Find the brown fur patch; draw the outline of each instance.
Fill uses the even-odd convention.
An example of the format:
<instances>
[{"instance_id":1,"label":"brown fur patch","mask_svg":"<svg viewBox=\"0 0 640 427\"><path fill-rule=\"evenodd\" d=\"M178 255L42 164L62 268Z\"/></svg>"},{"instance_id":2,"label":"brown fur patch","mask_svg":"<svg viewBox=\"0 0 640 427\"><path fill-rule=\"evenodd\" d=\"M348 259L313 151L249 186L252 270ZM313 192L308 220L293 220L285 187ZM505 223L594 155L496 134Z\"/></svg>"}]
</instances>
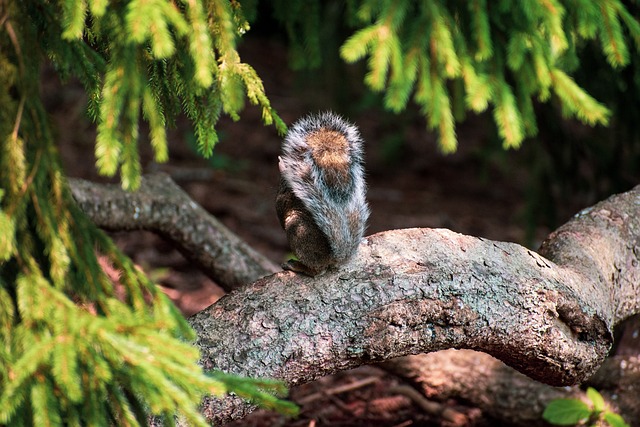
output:
<instances>
[{"instance_id":1,"label":"brown fur patch","mask_svg":"<svg viewBox=\"0 0 640 427\"><path fill-rule=\"evenodd\" d=\"M346 137L342 133L329 129L323 128L311 133L307 137L307 143L311 147L313 159L320 168L325 171L328 186L329 185L338 185L345 182L348 178L349 166L349 146Z\"/></svg>"},{"instance_id":2,"label":"brown fur patch","mask_svg":"<svg viewBox=\"0 0 640 427\"><path fill-rule=\"evenodd\" d=\"M358 211L357 210L353 210L348 213L347 216L348 221L350 230L357 230L359 226L362 221Z\"/></svg>"}]
</instances>

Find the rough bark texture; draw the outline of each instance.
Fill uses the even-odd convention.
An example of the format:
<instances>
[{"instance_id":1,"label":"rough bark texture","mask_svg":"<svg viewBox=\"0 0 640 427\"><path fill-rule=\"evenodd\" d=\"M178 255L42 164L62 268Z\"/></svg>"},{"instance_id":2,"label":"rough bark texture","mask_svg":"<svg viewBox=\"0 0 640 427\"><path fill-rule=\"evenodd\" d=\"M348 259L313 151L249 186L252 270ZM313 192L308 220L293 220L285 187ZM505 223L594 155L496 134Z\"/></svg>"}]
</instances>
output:
<instances>
[{"instance_id":1,"label":"rough bark texture","mask_svg":"<svg viewBox=\"0 0 640 427\"><path fill-rule=\"evenodd\" d=\"M552 385L568 385L580 383L593 374L602 363L611 345L613 324L638 310L636 291L638 272L637 240L640 235L640 187L584 211L546 241L543 250L561 264L555 263L516 244L489 241L444 230L415 229L390 231L371 236L362 244L357 259L339 271L312 279L281 272L228 295L190 320L198 332L204 367L231 371L246 375L276 377L294 385L343 369L404 355L453 348L475 349L490 354L534 379ZM234 418L234 409L217 401L214 422Z\"/></svg>"},{"instance_id":2,"label":"rough bark texture","mask_svg":"<svg viewBox=\"0 0 640 427\"><path fill-rule=\"evenodd\" d=\"M541 246L539 253L559 265L579 273L588 279L581 285L588 291L599 292L603 297L598 304L611 315L614 325L640 311L640 270L639 266L640 250L640 185L632 190L612 197L580 212L571 220L550 235Z\"/></svg>"},{"instance_id":3,"label":"rough bark texture","mask_svg":"<svg viewBox=\"0 0 640 427\"><path fill-rule=\"evenodd\" d=\"M587 279L544 260L533 252L514 244L484 240L444 230L409 229L385 232L369 237L361 247L358 259L340 271L312 279L289 273L280 273L260 280L248 287L231 294L192 318L192 323L198 332L206 367L262 376L274 376L295 384L341 369L413 353L430 352L454 347L481 350L493 355L538 380L557 385L574 384L592 374L601 363L611 344L611 314L598 303L606 299L602 290L583 286Z\"/></svg>"},{"instance_id":4,"label":"rough bark texture","mask_svg":"<svg viewBox=\"0 0 640 427\"><path fill-rule=\"evenodd\" d=\"M152 231L172 241L183 254L227 292L278 270L276 265L247 245L221 223L209 214L176 185L168 175L160 173L143 177L141 187L135 192L125 192L117 185L103 185L77 179L70 179L71 188L76 201L98 226L108 230L145 230Z\"/></svg>"},{"instance_id":5,"label":"rough bark texture","mask_svg":"<svg viewBox=\"0 0 640 427\"><path fill-rule=\"evenodd\" d=\"M540 250L541 255L513 243L496 242L440 229L414 229L390 231L367 237L354 260L340 269L313 279L287 272L271 275L235 291L189 320L198 333L203 366L251 376L279 378L293 386L331 373L364 364L391 360L395 357L454 348L477 350L491 355L537 381L556 386L577 384L592 376L602 364L611 346L613 326L640 310L638 258L640 254L640 186L632 191L613 197L579 213L575 218L550 236ZM145 182L148 193L127 194L116 188L100 188L100 194L90 192L93 185L74 182L74 194L99 225L121 229L133 221L137 228L153 229L180 242L196 241L196 248L215 241L218 245L203 255L220 277L238 262L260 264L263 272L274 268L241 250L240 262L228 253L240 245L236 237L225 231L189 199L165 195L171 181L164 177ZM225 399L205 399L203 410L212 422L222 422L244 416L252 408L232 396ZM529 402L540 392L543 399L555 397L555 391L540 391L538 384L518 374L505 374L502 390ZM184 251L200 252L188 243L182 243ZM630 371L619 368L620 384ZM222 283L238 283L244 279L225 278ZM494 375L503 368L496 368L485 372ZM116 212L123 212L122 218L113 220ZM487 386L484 396L495 390Z\"/></svg>"}]
</instances>

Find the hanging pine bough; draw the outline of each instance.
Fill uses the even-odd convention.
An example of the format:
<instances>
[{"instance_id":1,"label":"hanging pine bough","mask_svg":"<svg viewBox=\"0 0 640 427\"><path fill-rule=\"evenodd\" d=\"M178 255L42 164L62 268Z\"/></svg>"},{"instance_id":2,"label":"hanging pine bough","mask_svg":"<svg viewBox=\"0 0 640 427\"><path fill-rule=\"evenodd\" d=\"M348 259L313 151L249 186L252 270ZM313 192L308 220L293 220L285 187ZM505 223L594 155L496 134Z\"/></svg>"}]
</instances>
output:
<instances>
[{"instance_id":1,"label":"hanging pine bough","mask_svg":"<svg viewBox=\"0 0 640 427\"><path fill-rule=\"evenodd\" d=\"M619 0L566 2L554 0L521 2L473 0L463 2L437 1L417 2L402 0L385 2L373 1L351 2L352 12L361 27L342 45L341 56L350 63L368 57L368 74L364 80L373 91L385 91L385 106L395 112L405 109L411 97L424 113L429 127L438 131L440 148L445 152L456 151L455 119L462 120L464 110L480 113L491 106L495 123L505 148L518 148L525 137L536 135L537 129L533 103L535 99L545 101L556 96L565 114L590 125L608 124L610 112L575 83L569 74L578 67L577 49L589 42L598 42L610 65L615 68L622 67L630 61L625 33L640 47L640 25Z\"/></svg>"},{"instance_id":2,"label":"hanging pine bough","mask_svg":"<svg viewBox=\"0 0 640 427\"><path fill-rule=\"evenodd\" d=\"M280 383L239 379L219 374L206 375L198 365L199 352L191 343L196 335L171 302L78 209L69 191L38 90L41 63L48 57L63 77L78 76L89 94L89 111L98 123L96 155L99 172L111 176L119 170L124 188L135 189L141 182L137 142L140 116L149 123L151 144L157 161L167 160L165 125L182 108L194 120L201 152L209 156L217 140L214 125L223 111L236 119L246 97L263 108L264 123L274 123L281 132L285 127L270 106L255 71L241 62L235 48L236 22L244 22L225 1L208 2L207 7L195 0L176 3L166 0L114 2L102 0L24 1L0 1L0 195L0 425L145 425L151 414L162 415L169 424L177 413L191 425L208 425L197 409L204 394L221 395L229 391L290 414L296 408L273 397L284 392ZM123 294L116 297L113 283L102 270L98 255L120 273L117 283Z\"/></svg>"},{"instance_id":3,"label":"hanging pine bough","mask_svg":"<svg viewBox=\"0 0 640 427\"><path fill-rule=\"evenodd\" d=\"M184 1L177 4L166 0L130 1L107 6L107 1L62 0L58 5L35 1L24 2L20 8L36 25L33 43L41 43L43 51L53 62L63 77L76 76L82 81L89 94L89 112L98 124L96 155L98 169L101 174L112 176L120 169L123 187L134 190L139 185L140 167L137 146L140 112L149 125L151 142L157 162L162 162L168 159L165 125L182 110L193 120L201 153L208 158L218 140L215 127L222 111L237 120L246 98L262 108L264 124L274 124L281 133L286 127L275 113L266 97L261 80L250 66L241 62L235 47L236 37L248 27L238 8L233 9L227 1ZM64 13L59 19L59 6Z\"/></svg>"}]
</instances>

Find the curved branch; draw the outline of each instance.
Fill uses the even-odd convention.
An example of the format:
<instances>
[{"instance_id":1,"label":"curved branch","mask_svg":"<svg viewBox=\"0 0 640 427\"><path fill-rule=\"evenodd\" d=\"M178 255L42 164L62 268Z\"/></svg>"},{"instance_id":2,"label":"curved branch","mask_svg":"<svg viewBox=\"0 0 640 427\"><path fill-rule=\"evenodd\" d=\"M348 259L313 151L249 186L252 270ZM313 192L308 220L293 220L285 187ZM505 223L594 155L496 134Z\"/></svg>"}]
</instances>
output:
<instances>
[{"instance_id":1,"label":"curved branch","mask_svg":"<svg viewBox=\"0 0 640 427\"><path fill-rule=\"evenodd\" d=\"M464 401L495 419L513 426L549 426L542 418L543 411L552 400L560 398L577 398L589 403L586 394L578 387L554 387L533 381L486 354L464 350L448 350L442 352L404 357L385 362L381 367L412 382L427 398L434 398L441 401L453 398ZM607 359L588 383L599 389L608 404L628 420L640 420L640 409L636 386L640 378L640 360L636 357L614 357Z\"/></svg>"},{"instance_id":2,"label":"curved branch","mask_svg":"<svg viewBox=\"0 0 640 427\"><path fill-rule=\"evenodd\" d=\"M198 332L204 367L248 375L280 378L293 386L342 369L408 354L434 351L454 347L480 350L494 356L539 381L557 385L578 383L591 375L600 366L610 346L612 325L639 311L640 187L583 211L545 240L539 255L516 244L489 241L444 230L415 229L390 231L372 236L361 246L359 256L343 269L312 279L285 272L263 279L228 296L190 320ZM76 180L72 184L75 197L98 225L113 229L147 229L168 237L205 267L218 283L228 283L228 289L275 270L275 266L253 251L194 203L166 175L146 178L139 193L125 193L117 186L101 186ZM213 422L242 417L251 407L236 398L205 399L204 412Z\"/></svg>"},{"instance_id":3,"label":"curved branch","mask_svg":"<svg viewBox=\"0 0 640 427\"><path fill-rule=\"evenodd\" d=\"M493 355L538 380L559 385L575 383L592 374L605 356L611 343L611 308L601 304L604 292L584 291L587 278L562 268L515 244L484 240L444 230L411 229L390 231L370 236L360 248L358 259L342 270L315 280L290 273L280 273L261 280L222 299L193 318L192 322L199 332L199 343L205 350L205 361L214 363L211 368L237 370L235 357L221 358L223 353L243 356L246 368L255 361L251 374L281 377L292 383L313 378L305 375L309 367L332 367L326 372L314 372L312 377L329 373L339 362L349 367L413 353L436 351L453 347L476 349ZM270 366L260 369L266 360Z\"/></svg>"},{"instance_id":4,"label":"curved branch","mask_svg":"<svg viewBox=\"0 0 640 427\"><path fill-rule=\"evenodd\" d=\"M140 188L135 192L126 192L117 185L104 185L78 179L70 179L70 185L75 199L82 209L98 226L108 230L143 230L152 231L172 241L183 254L227 292L278 270L276 265L254 250L196 203L165 174L159 173L143 177Z\"/></svg>"},{"instance_id":5,"label":"curved branch","mask_svg":"<svg viewBox=\"0 0 640 427\"><path fill-rule=\"evenodd\" d=\"M571 220L552 233L542 244L539 253L559 265L576 272L589 279L581 285L589 288L586 292L596 292L601 297L600 304L610 310L611 322L617 324L640 311L640 270L639 266L640 256L640 185L629 191L612 197L580 212Z\"/></svg>"},{"instance_id":6,"label":"curved branch","mask_svg":"<svg viewBox=\"0 0 640 427\"><path fill-rule=\"evenodd\" d=\"M341 269L313 279L285 272L261 279L252 285L228 295L190 320L197 332L205 368L222 370L251 376L280 378L292 386L347 368L410 354L432 352L449 348L475 349L490 354L532 378L551 385L576 384L591 376L602 363L611 345L613 324L638 310L638 252L634 243L640 241L640 186L632 191L600 203L573 220L581 223L563 227L545 243L544 250L558 261L559 265L517 244L492 241L463 235L447 230L414 229L389 231L371 236L362 244L357 258ZM235 409L223 401L209 400L209 408L215 407L214 422L233 418ZM608 261L614 263L617 274L609 274Z\"/></svg>"}]
</instances>

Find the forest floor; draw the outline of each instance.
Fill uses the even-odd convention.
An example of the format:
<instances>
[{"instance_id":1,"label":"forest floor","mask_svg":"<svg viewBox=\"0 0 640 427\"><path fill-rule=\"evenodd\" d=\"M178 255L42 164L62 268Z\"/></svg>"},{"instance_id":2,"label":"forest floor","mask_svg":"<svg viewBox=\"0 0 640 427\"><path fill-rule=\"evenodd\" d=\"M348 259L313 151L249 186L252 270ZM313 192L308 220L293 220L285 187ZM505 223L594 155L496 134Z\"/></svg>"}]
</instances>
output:
<instances>
[{"instance_id":1,"label":"forest floor","mask_svg":"<svg viewBox=\"0 0 640 427\"><path fill-rule=\"evenodd\" d=\"M286 52L276 41L251 40L240 49L243 60L253 65L263 79L272 104L287 124L312 111L336 109L358 125L366 142L368 194L372 212L367 234L391 229L415 227L446 228L458 232L496 240L517 242L535 248L550 230L543 226L531 226L532 238L527 242L526 226L527 158L523 150L498 153L488 148L494 144L485 118L471 117L458 129L459 149L455 154L445 156L439 152L434 134L426 129L425 119L417 114L392 115L360 104L348 107L333 104L331 89L337 79L348 85L353 80L349 75L323 78L320 83L311 81L312 74L295 74L285 68ZM195 149L193 132L186 120L178 120L176 127L169 132L171 161L161 166L153 162L144 128L140 132L144 172L165 171L200 204L253 247L276 262L285 261L288 251L287 242L275 216L274 199L279 177L277 163L281 139L274 128L262 125L260 110L247 106L238 123L224 117L219 124L220 142L209 160L202 159ZM258 411L232 426L421 426L444 425L424 414L409 397L388 391L403 381L375 367L363 367L324 378L292 389L290 398L301 405L301 415L293 421L266 411ZM169 243L149 232L114 233L117 243L157 280L187 313L213 303L223 292L204 275L193 268ZM54 119L64 165L69 176L104 181L96 174L94 153L95 127L86 116L86 97L78 84L71 81L62 86L50 69L45 75L43 86L45 102ZM574 203L562 207L557 217L560 224L584 206Z\"/></svg>"}]
</instances>

